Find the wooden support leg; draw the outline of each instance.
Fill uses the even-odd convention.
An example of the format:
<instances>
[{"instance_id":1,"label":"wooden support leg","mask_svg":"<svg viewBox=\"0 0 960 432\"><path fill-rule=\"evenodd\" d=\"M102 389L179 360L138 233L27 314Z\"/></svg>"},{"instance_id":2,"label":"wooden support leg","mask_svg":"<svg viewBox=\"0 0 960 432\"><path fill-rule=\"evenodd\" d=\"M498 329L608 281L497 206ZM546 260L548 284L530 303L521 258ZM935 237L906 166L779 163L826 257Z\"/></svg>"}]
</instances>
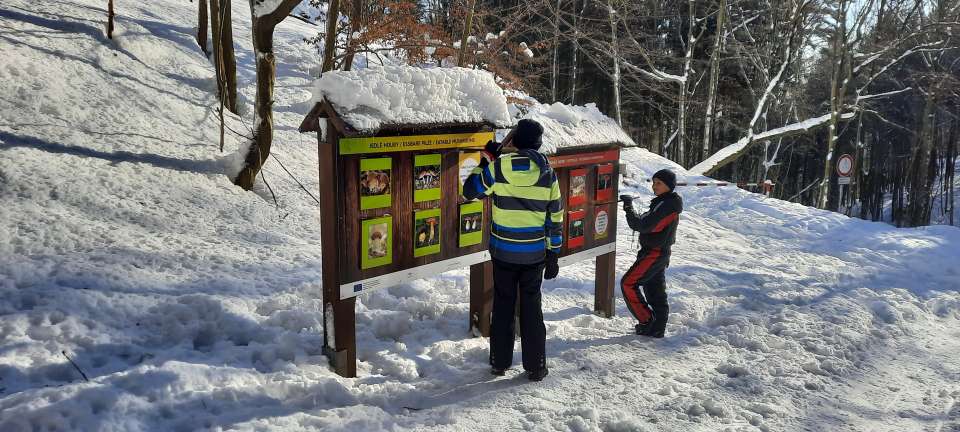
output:
<instances>
[{"instance_id":1,"label":"wooden support leg","mask_svg":"<svg viewBox=\"0 0 960 432\"><path fill-rule=\"evenodd\" d=\"M595 289L595 303L594 310L596 314L606 318L610 318L614 316L615 307L614 298L616 281L615 274L615 262L616 252L612 252L601 255L596 258Z\"/></svg>"},{"instance_id":2,"label":"wooden support leg","mask_svg":"<svg viewBox=\"0 0 960 432\"><path fill-rule=\"evenodd\" d=\"M357 360L356 347L355 306L355 298L340 300L338 299L325 304L325 314L332 314L333 316L326 315L327 323L333 323L333 329L325 328L325 340L324 353L329 359L331 365L337 374L349 378L356 378L356 364ZM331 329L333 334L330 334Z\"/></svg>"},{"instance_id":3,"label":"wooden support leg","mask_svg":"<svg viewBox=\"0 0 960 432\"><path fill-rule=\"evenodd\" d=\"M470 300L469 323L469 330L471 334L489 337L490 333L490 315L492 310L493 294L493 266L492 261L487 261L482 263L470 266Z\"/></svg>"}]
</instances>

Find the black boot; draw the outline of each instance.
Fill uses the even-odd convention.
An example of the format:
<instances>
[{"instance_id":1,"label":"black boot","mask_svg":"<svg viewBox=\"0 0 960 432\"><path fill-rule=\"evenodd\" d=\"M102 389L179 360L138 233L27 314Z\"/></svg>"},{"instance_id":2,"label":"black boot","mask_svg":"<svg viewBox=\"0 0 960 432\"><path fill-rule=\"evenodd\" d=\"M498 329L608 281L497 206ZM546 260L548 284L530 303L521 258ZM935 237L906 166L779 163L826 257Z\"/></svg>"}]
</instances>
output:
<instances>
[{"instance_id":1,"label":"black boot","mask_svg":"<svg viewBox=\"0 0 960 432\"><path fill-rule=\"evenodd\" d=\"M646 336L656 338L664 338L664 331L656 328L655 322L656 321L652 319L646 323L640 323L635 326L635 331L637 335Z\"/></svg>"},{"instance_id":2,"label":"black boot","mask_svg":"<svg viewBox=\"0 0 960 432\"><path fill-rule=\"evenodd\" d=\"M527 371L528 379L531 381L537 382L542 381L544 377L548 375L548 370L545 366L544 368L534 371Z\"/></svg>"}]
</instances>

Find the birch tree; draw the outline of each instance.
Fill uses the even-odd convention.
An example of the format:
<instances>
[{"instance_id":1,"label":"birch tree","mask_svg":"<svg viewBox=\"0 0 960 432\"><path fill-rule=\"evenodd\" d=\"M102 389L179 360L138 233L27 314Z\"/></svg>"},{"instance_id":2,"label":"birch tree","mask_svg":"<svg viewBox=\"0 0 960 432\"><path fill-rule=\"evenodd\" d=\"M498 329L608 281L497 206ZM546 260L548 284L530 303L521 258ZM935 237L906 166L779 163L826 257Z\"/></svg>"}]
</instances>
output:
<instances>
[{"instance_id":1,"label":"birch tree","mask_svg":"<svg viewBox=\"0 0 960 432\"><path fill-rule=\"evenodd\" d=\"M818 127L829 121L829 117L824 116L795 123L766 131L757 131L758 123L764 115L773 96L781 87L785 73L796 58L803 26L810 11L811 0L805 0L798 2L794 2L791 11L790 30L782 48L783 53L775 74L768 80L764 89L753 106L752 115L745 129L745 135L739 140L715 153L690 169L694 173L708 175L727 164L738 158L752 145L763 140L770 140L799 133L803 133Z\"/></svg>"},{"instance_id":2,"label":"birch tree","mask_svg":"<svg viewBox=\"0 0 960 432\"><path fill-rule=\"evenodd\" d=\"M842 0L832 12L831 48L828 53L832 62L830 84L829 111L825 114L800 120L762 133L763 136L775 138L770 132L777 130L793 134L797 131L811 131L828 126L828 145L822 171L824 180L819 186L817 205L824 207L830 192L829 179L835 160L832 155L841 123L854 118L870 102L878 101L912 89L905 85L897 90L870 94L870 86L904 60L924 52L938 52L952 48L943 40L926 41L921 37L929 32L929 26L897 35L875 51L863 50L862 39L865 32L863 28L874 2L870 0L851 15L851 0ZM695 173L709 175L741 156L756 142L758 134L754 128L771 93L778 85L788 62L784 62L757 103L745 137L720 150L689 170ZM804 0L795 11L802 11L806 18L816 17L812 0ZM791 38L797 37L804 26L796 27L796 20ZM946 27L950 23L937 23L937 26Z\"/></svg>"},{"instance_id":3,"label":"birch tree","mask_svg":"<svg viewBox=\"0 0 960 432\"><path fill-rule=\"evenodd\" d=\"M573 5L574 13L572 26L573 30L573 34L571 47L572 53L570 86L569 93L569 101L572 105L576 103L576 97L578 73L579 66L578 59L578 54L580 50L580 18L583 14L589 0L574 0ZM577 7L578 3L582 5L578 11Z\"/></svg>"},{"instance_id":4,"label":"birch tree","mask_svg":"<svg viewBox=\"0 0 960 432\"><path fill-rule=\"evenodd\" d=\"M857 42L849 35L854 34L860 34L860 26L862 26L874 1L870 0L857 16L853 32L849 31L847 22L850 4L850 0L838 0L834 17L834 25L836 29L832 36L831 47L830 51L832 68L830 87L830 120L827 132L827 146L822 179L820 185L820 194L818 207L823 209L827 208L830 189L830 182L834 161L833 155L836 145L839 126L839 119L844 103L844 96L852 78L852 55L853 45Z\"/></svg>"},{"instance_id":5,"label":"birch tree","mask_svg":"<svg viewBox=\"0 0 960 432\"><path fill-rule=\"evenodd\" d=\"M610 24L613 67L613 83L614 105L614 118L618 125L622 125L621 100L620 86L621 78L619 44L619 39L617 33L617 29L620 21L616 19L617 13L613 5L613 0L608 0L608 13Z\"/></svg>"},{"instance_id":6,"label":"birch tree","mask_svg":"<svg viewBox=\"0 0 960 432\"><path fill-rule=\"evenodd\" d=\"M726 28L726 0L718 0L717 21L715 33L715 37L710 59L710 70L706 110L704 118L704 133L702 139L701 160L710 154L711 150L711 143L713 132L714 111L716 103L720 73L720 62L722 54Z\"/></svg>"}]
</instances>

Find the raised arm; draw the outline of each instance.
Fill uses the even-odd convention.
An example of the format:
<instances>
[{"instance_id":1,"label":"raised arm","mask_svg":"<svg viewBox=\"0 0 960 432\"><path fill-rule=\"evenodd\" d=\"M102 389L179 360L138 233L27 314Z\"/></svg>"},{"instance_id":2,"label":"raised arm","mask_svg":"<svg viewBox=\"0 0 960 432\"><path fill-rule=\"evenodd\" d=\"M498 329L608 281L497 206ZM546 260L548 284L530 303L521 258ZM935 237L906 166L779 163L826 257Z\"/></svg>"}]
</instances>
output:
<instances>
[{"instance_id":1,"label":"raised arm","mask_svg":"<svg viewBox=\"0 0 960 432\"><path fill-rule=\"evenodd\" d=\"M469 200L486 197L495 184L495 176L493 172L494 164L490 164L486 158L482 158L478 166L474 168L465 181L463 187L463 196Z\"/></svg>"},{"instance_id":2,"label":"raised arm","mask_svg":"<svg viewBox=\"0 0 960 432\"><path fill-rule=\"evenodd\" d=\"M660 232L672 223L679 215L679 211L671 201L662 201L645 213L638 215L633 207L632 200L624 200L624 208L626 215L628 226L635 231L644 234Z\"/></svg>"}]
</instances>

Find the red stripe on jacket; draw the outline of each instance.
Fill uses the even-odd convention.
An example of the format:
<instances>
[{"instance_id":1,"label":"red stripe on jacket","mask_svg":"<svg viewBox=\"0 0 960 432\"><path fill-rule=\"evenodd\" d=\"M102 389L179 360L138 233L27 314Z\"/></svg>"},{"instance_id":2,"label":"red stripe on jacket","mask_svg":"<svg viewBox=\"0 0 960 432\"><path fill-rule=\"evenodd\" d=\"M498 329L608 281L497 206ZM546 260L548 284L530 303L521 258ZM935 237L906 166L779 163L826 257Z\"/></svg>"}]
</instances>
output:
<instances>
[{"instance_id":1,"label":"red stripe on jacket","mask_svg":"<svg viewBox=\"0 0 960 432\"><path fill-rule=\"evenodd\" d=\"M677 220L678 216L678 212L673 212L663 218L654 228L651 232L660 232L668 226L673 222Z\"/></svg>"}]
</instances>

